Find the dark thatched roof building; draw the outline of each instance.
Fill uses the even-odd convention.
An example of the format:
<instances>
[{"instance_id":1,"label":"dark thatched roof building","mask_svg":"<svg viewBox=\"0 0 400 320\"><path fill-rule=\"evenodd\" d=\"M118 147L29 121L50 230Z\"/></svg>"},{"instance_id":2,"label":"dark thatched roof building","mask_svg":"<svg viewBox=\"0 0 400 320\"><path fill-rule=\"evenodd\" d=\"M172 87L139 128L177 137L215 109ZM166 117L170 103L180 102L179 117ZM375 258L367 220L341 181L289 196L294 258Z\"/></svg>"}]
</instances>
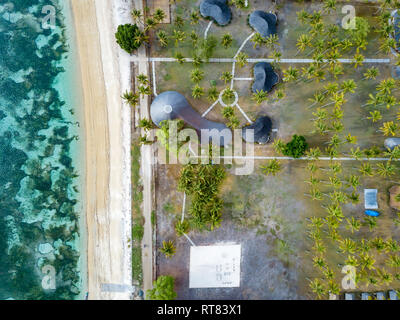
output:
<instances>
[{"instance_id":1,"label":"dark thatched roof building","mask_svg":"<svg viewBox=\"0 0 400 320\"><path fill-rule=\"evenodd\" d=\"M260 62L256 64L255 65L253 70L254 76L254 82L252 87L252 91L255 92L263 90L263 91L268 92L271 90L274 85L278 83L279 79L278 75L277 74L273 69L271 64L266 62Z\"/></svg>"},{"instance_id":2,"label":"dark thatched roof building","mask_svg":"<svg viewBox=\"0 0 400 320\"><path fill-rule=\"evenodd\" d=\"M276 34L276 30L277 18L275 14L271 13L267 13L258 9L250 14L249 21L250 26L257 32L259 33L265 38L269 37L271 35Z\"/></svg>"},{"instance_id":3,"label":"dark thatched roof building","mask_svg":"<svg viewBox=\"0 0 400 320\"><path fill-rule=\"evenodd\" d=\"M267 143L270 139L271 132L272 128L272 123L271 119L267 116L266 116L258 118L253 124L243 127L242 132L242 136L245 141L251 143L256 143L263 144ZM249 130L254 130L254 137L251 135Z\"/></svg>"},{"instance_id":4,"label":"dark thatched roof building","mask_svg":"<svg viewBox=\"0 0 400 320\"><path fill-rule=\"evenodd\" d=\"M230 21L232 16L230 7L226 4L227 0L204 0L200 5L200 11L201 15L205 18L212 18L217 24L222 26L227 25Z\"/></svg>"},{"instance_id":5,"label":"dark thatched roof building","mask_svg":"<svg viewBox=\"0 0 400 320\"><path fill-rule=\"evenodd\" d=\"M193 128L200 134L202 129L209 130L210 141L215 141L215 143L224 146L230 145L232 141L232 134L231 130L221 123L210 121L200 116L191 106L183 95L175 91L167 91L158 95L151 104L150 113L153 122L160 128L160 123L164 120L171 120L180 119ZM201 134L198 139L201 140ZM215 140L212 140L213 136Z\"/></svg>"}]
</instances>

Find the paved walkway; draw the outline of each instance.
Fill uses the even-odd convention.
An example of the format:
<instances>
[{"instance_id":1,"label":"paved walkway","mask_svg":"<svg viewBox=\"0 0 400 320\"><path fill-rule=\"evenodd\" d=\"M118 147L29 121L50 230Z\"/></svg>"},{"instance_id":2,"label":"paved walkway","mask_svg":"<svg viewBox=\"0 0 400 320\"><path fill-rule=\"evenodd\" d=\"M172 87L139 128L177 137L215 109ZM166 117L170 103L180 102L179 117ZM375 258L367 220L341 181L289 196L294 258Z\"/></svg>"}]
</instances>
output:
<instances>
[{"instance_id":1,"label":"paved walkway","mask_svg":"<svg viewBox=\"0 0 400 320\"><path fill-rule=\"evenodd\" d=\"M275 59L261 58L249 58L246 60L250 63L267 62L271 62L269 63L275 62L289 64L302 64L311 63L316 60L310 59L281 59L277 62ZM145 61L166 62L174 62L178 61L174 58L162 57L146 57L148 58L141 57L137 57L133 56L132 61L136 62L145 59ZM387 64L392 61L389 59L378 59L368 58L363 61L364 64ZM236 62L236 58L210 58L208 62L211 63L231 63ZM354 59L338 59L337 61L341 63L348 64L355 63ZM193 58L185 58L185 62L193 62ZM329 62L328 60L324 59L323 62Z\"/></svg>"}]
</instances>

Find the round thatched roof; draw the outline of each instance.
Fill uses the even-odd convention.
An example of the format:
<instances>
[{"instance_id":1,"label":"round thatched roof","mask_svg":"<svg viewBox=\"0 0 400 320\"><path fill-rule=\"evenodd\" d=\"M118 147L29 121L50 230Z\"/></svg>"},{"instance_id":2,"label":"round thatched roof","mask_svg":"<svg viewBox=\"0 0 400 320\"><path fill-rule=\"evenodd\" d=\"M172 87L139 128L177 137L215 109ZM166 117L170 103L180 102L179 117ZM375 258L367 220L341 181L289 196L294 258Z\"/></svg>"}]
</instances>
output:
<instances>
[{"instance_id":1,"label":"round thatched roof","mask_svg":"<svg viewBox=\"0 0 400 320\"><path fill-rule=\"evenodd\" d=\"M159 128L162 120L169 120L180 119L193 128L196 129L199 134L201 134L201 130L209 130L210 142L214 136L216 141L218 140L220 145L228 146L232 142L232 132L224 124L216 122L210 121L204 118L194 110L184 96L178 92L174 91L167 91L158 95L151 104L150 113L152 120ZM202 139L200 135L198 139Z\"/></svg>"}]
</instances>

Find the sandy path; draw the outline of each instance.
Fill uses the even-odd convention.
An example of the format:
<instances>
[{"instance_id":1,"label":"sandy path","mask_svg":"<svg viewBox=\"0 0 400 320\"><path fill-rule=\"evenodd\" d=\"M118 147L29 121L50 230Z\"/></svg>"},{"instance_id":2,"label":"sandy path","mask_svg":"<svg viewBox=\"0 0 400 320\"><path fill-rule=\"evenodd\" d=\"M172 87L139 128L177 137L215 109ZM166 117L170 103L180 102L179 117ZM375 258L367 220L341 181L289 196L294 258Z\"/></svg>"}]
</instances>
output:
<instances>
[{"instance_id":1,"label":"sandy path","mask_svg":"<svg viewBox=\"0 0 400 320\"><path fill-rule=\"evenodd\" d=\"M123 203L129 202L130 193L126 194L126 170L130 170L126 166L124 145L122 103L120 96L120 76L114 38L111 1L105 0L72 0L72 5L74 16L80 60L85 106L86 154L86 203L88 234L88 281L89 299L129 299L129 292L101 292L100 287L102 283L131 284L130 263L130 250L128 246L128 236L130 232L130 215Z\"/></svg>"}]
</instances>

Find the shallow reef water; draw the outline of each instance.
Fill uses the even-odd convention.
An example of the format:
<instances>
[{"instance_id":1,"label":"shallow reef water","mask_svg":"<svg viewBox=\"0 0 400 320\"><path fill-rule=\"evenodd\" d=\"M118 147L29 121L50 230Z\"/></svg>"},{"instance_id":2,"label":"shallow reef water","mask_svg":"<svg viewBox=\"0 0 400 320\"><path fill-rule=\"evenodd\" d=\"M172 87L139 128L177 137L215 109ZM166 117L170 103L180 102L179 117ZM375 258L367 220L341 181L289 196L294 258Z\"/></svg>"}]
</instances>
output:
<instances>
[{"instance_id":1,"label":"shallow reef water","mask_svg":"<svg viewBox=\"0 0 400 320\"><path fill-rule=\"evenodd\" d=\"M6 0L0 2L0 299L76 299L81 297L82 285L80 262L80 214L80 179L81 169L76 159L80 157L79 124L75 111L80 107L64 94L76 90L77 83L71 80L67 65L71 62L70 49L73 44L67 30L71 24L66 22L65 10L69 9L66 0ZM43 19L48 12L43 13L43 6L54 7L54 28L44 28Z\"/></svg>"}]
</instances>

